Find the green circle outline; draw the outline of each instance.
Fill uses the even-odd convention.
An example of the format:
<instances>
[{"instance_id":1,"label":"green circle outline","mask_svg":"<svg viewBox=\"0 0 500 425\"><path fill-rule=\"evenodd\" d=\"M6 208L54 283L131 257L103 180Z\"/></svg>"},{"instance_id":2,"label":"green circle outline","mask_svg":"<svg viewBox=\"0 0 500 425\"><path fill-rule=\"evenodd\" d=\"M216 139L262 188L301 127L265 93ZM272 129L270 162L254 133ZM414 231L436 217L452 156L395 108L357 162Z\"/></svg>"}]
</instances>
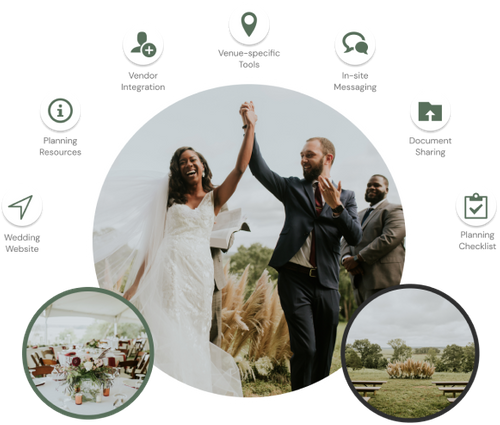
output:
<instances>
[{"instance_id":1,"label":"green circle outline","mask_svg":"<svg viewBox=\"0 0 500 425\"><path fill-rule=\"evenodd\" d=\"M71 103L67 100L63 98L57 98L50 103L48 107L48 112L49 116L54 122L59 123L63 123L67 121L72 117L73 113L73 108ZM70 107L70 113L68 117L64 120L57 120L52 117L50 110L52 105L56 102L61 100L67 102Z\"/></svg>"},{"instance_id":2,"label":"green circle outline","mask_svg":"<svg viewBox=\"0 0 500 425\"><path fill-rule=\"evenodd\" d=\"M62 292L50 299L39 308L31 320L29 324L23 339L22 356L24 371L30 385L40 399L48 406L54 410L66 416L79 419L97 419L107 417L119 412L130 405L140 394L146 386L152 372L147 373L144 379L144 384L137 389L136 393L121 406L104 413L88 415L76 414L62 409L56 406L46 398L41 393L35 385L31 377L27 363L27 351L28 339L32 328L41 313L51 304L57 300L67 295L80 292L97 292L108 295L120 300L135 313L141 322L145 329L148 337L150 348L150 370L152 371L154 363L154 345L152 335L148 325L142 314L139 311L132 303L116 293L104 289L92 287L81 287Z\"/></svg>"}]
</instances>

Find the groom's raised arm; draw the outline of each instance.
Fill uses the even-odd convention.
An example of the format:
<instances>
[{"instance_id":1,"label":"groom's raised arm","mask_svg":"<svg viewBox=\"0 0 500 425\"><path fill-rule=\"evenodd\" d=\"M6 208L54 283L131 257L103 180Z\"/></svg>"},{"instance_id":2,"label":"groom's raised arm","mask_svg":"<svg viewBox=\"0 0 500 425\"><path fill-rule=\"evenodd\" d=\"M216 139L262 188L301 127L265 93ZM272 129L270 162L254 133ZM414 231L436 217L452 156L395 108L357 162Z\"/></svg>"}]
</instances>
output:
<instances>
[{"instance_id":1,"label":"groom's raised arm","mask_svg":"<svg viewBox=\"0 0 500 425\"><path fill-rule=\"evenodd\" d=\"M282 202L284 201L287 184L287 180L271 170L261 155L260 148L254 135L254 142L252 154L249 165L251 172L261 184L273 194L276 198Z\"/></svg>"}]
</instances>

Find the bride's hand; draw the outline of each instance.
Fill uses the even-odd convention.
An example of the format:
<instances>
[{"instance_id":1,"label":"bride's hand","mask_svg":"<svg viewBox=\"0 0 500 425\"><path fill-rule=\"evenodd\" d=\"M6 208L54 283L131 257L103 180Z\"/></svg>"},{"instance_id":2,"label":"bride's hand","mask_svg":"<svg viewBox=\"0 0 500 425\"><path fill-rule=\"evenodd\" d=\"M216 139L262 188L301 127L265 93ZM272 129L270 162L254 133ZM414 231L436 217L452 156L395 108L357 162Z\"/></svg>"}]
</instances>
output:
<instances>
[{"instance_id":1,"label":"bride's hand","mask_svg":"<svg viewBox=\"0 0 500 425\"><path fill-rule=\"evenodd\" d=\"M250 124L254 126L255 126L256 123L258 118L254 111L255 111L254 105L252 101L250 103L246 102L240 107L240 113L242 116L243 121L246 125Z\"/></svg>"}]
</instances>

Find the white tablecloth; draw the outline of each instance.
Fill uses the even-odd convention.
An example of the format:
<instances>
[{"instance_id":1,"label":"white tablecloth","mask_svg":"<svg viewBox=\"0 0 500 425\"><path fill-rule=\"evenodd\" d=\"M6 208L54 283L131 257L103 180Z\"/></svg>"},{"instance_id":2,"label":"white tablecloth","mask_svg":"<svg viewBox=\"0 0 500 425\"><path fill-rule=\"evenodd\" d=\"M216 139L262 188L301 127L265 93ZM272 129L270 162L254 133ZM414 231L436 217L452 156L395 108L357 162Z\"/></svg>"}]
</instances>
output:
<instances>
[{"instance_id":1,"label":"white tablecloth","mask_svg":"<svg viewBox=\"0 0 500 425\"><path fill-rule=\"evenodd\" d=\"M95 359L100 356L100 352L95 354L87 354L86 351L88 350L69 350L71 351L66 351L58 353L58 359L61 366L70 366L71 362L74 357L79 357L83 363L85 360L85 356L88 355ZM108 365L109 360L110 356L115 358L115 368L120 362L125 360L125 354L117 352L107 352L104 360L104 364ZM68 352L73 352L76 354L69 356L64 355Z\"/></svg>"},{"instance_id":2,"label":"white tablecloth","mask_svg":"<svg viewBox=\"0 0 500 425\"><path fill-rule=\"evenodd\" d=\"M37 387L41 394L50 402L57 407L74 414L89 415L101 414L113 410L113 404L116 400L115 395L122 394L126 396L125 403L135 394L137 390L124 384L129 380L120 378L115 379L114 384L110 390L110 396L106 397L102 396L102 403L89 402L85 402L81 405L76 405L74 400L63 393L63 389L60 381L54 381L49 377L45 378L38 378L37 381L41 379L45 380L45 384Z\"/></svg>"}]
</instances>

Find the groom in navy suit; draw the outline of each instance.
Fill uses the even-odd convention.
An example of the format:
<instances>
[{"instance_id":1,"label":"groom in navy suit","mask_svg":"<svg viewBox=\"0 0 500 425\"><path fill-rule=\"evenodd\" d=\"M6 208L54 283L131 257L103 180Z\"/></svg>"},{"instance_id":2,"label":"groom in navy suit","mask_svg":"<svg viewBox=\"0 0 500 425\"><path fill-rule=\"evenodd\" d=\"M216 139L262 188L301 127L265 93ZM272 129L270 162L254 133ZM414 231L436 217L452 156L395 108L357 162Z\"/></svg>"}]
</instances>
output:
<instances>
[{"instance_id":1,"label":"groom in navy suit","mask_svg":"<svg viewBox=\"0 0 500 425\"><path fill-rule=\"evenodd\" d=\"M303 388L324 378L329 375L335 343L339 314L340 295L338 290L340 250L340 241L343 236L349 245L357 245L361 239L362 233L358 218L354 193L341 188L341 182L336 186L330 178L330 172L335 156L335 148L327 138L315 137L307 141L300 155L304 179L294 177L284 178L269 169L261 154L259 146L255 140L250 165L251 173L284 205L286 217L284 225L269 265L279 271L278 288L281 303L289 329L292 356L291 361L291 378L292 390Z\"/></svg>"}]
</instances>

